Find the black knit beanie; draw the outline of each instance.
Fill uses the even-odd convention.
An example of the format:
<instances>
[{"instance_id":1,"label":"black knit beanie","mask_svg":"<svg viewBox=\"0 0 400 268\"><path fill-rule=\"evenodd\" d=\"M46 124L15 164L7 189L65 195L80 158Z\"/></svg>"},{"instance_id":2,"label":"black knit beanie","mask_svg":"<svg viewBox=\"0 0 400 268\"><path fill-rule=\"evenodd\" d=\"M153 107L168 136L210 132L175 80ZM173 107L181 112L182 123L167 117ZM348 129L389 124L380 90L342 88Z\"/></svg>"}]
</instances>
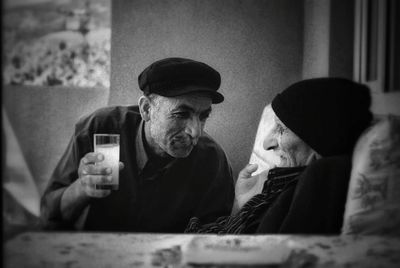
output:
<instances>
[{"instance_id":1,"label":"black knit beanie","mask_svg":"<svg viewBox=\"0 0 400 268\"><path fill-rule=\"evenodd\" d=\"M370 123L372 119L372 115L369 109L371 102L369 88L361 84L342 78L317 78L300 81L290 86L272 100L272 108L279 119L292 131L317 152L323 156L330 156L351 153L356 142L361 133Z\"/></svg>"}]
</instances>

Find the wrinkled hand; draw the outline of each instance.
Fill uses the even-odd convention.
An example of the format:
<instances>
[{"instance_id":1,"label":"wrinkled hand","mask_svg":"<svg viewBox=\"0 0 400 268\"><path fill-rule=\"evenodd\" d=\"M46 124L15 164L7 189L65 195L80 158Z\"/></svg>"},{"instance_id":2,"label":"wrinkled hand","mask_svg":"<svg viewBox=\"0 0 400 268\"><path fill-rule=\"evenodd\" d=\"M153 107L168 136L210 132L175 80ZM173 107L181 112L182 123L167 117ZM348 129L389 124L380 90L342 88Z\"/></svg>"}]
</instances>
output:
<instances>
[{"instance_id":1,"label":"wrinkled hand","mask_svg":"<svg viewBox=\"0 0 400 268\"><path fill-rule=\"evenodd\" d=\"M257 164L248 164L239 174L236 184L235 189L235 194L237 210L238 209L242 208L244 204L248 201L254 196L262 192L263 187L264 183L267 179L268 173L269 170L264 171L254 176L250 175L257 170L258 166Z\"/></svg>"},{"instance_id":2,"label":"wrinkled hand","mask_svg":"<svg viewBox=\"0 0 400 268\"><path fill-rule=\"evenodd\" d=\"M78 171L79 179L81 187L83 191L87 196L91 197L100 198L108 196L111 192L111 190L107 190L97 189L95 187L96 184L101 184L108 183L112 181L112 170L110 167L106 167L100 166L95 164L104 160L104 154L92 152L88 153L81 159ZM124 166L121 161L119 164L119 170L122 170Z\"/></svg>"}]
</instances>

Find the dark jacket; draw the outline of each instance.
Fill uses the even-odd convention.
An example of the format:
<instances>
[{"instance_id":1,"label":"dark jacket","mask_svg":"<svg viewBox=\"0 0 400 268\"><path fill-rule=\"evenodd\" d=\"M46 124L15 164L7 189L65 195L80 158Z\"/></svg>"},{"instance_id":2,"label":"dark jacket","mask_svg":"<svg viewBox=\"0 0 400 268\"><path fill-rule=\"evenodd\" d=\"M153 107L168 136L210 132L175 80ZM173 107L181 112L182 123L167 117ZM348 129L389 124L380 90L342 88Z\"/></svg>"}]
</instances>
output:
<instances>
[{"instance_id":1,"label":"dark jacket","mask_svg":"<svg viewBox=\"0 0 400 268\"><path fill-rule=\"evenodd\" d=\"M270 233L293 234L339 234L341 230L351 169L351 158L348 156L337 156L323 158L308 166L298 178L297 185L293 185L284 190L263 216L256 232L266 234Z\"/></svg>"}]
</instances>

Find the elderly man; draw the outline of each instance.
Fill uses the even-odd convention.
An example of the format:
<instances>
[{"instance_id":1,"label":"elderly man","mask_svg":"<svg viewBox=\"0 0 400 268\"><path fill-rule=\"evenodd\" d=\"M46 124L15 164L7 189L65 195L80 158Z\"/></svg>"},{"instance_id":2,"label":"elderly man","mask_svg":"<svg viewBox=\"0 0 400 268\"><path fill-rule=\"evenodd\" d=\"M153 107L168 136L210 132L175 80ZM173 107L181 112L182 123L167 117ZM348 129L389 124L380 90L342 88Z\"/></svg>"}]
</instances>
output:
<instances>
[{"instance_id":1,"label":"elderly man","mask_svg":"<svg viewBox=\"0 0 400 268\"><path fill-rule=\"evenodd\" d=\"M236 185L234 213L228 217L221 217L215 223L203 224L199 218L192 218L185 232L240 233L340 233L351 166L351 154L355 143L363 130L369 125L372 118L369 108L371 100L368 87L342 78L319 78L301 81L292 85L273 99L269 111L274 119L272 130L266 136L263 143L264 149L269 151L279 160L276 164L277 168L267 170L255 176L250 176L257 169L257 165L247 165L239 175Z\"/></svg>"},{"instance_id":2,"label":"elderly man","mask_svg":"<svg viewBox=\"0 0 400 268\"><path fill-rule=\"evenodd\" d=\"M206 222L214 221L217 217L229 214L232 206L234 195L234 188L230 165L225 154L219 145L203 131L205 123L211 112L212 104L220 103L225 99L218 91L221 81L220 74L208 65L193 60L180 58L168 58L153 63L141 73L138 79L140 88L144 94L138 101L138 106L103 108L82 119L77 123L73 137L52 176L42 198L41 205L41 216L47 228L55 228L70 229L79 226L85 230L108 231L161 232L183 232L190 218L197 217ZM97 133L105 133L120 134L120 162L119 190L98 189L95 185L109 182L112 170L94 164L101 162L104 158L103 154L93 152L93 136Z\"/></svg>"}]
</instances>

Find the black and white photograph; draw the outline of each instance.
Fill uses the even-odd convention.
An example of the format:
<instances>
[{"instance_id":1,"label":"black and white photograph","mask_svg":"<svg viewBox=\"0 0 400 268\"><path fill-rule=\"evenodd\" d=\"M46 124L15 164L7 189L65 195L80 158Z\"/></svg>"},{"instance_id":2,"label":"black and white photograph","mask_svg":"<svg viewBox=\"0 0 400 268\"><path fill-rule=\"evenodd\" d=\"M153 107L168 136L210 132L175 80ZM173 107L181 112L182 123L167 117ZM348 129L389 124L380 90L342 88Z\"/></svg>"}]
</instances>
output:
<instances>
[{"instance_id":1,"label":"black and white photograph","mask_svg":"<svg viewBox=\"0 0 400 268\"><path fill-rule=\"evenodd\" d=\"M280 267L285 268L324 267L400 268L400 2L396 0L4 0L2 5L2 263L6 268L31 267Z\"/></svg>"}]
</instances>

